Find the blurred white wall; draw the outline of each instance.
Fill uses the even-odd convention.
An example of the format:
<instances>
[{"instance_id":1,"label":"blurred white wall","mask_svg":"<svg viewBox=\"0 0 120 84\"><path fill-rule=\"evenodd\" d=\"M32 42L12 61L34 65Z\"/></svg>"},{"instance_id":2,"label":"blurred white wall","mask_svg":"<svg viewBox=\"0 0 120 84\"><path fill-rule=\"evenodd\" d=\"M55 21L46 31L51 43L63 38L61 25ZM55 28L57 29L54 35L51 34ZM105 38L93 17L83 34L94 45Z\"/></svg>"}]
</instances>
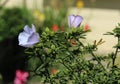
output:
<instances>
[{"instance_id":1,"label":"blurred white wall","mask_svg":"<svg viewBox=\"0 0 120 84\"><path fill-rule=\"evenodd\" d=\"M120 10L114 9L115 10L111 9L102 9L92 8L94 9L86 8L79 9L75 8L70 8L69 11L68 15L69 13L69 15L72 14L78 15L76 14L83 16L84 19L82 25L89 24L91 29L91 32L87 34L87 40L92 43L93 43L94 40L98 40L102 38L103 38L104 42L105 40L106 42L99 46L99 52L106 53L106 54L111 51L114 51L113 47L115 43L116 45L116 38L112 36L106 35L102 35L107 32L111 32L117 25L119 22L120 24Z\"/></svg>"}]
</instances>

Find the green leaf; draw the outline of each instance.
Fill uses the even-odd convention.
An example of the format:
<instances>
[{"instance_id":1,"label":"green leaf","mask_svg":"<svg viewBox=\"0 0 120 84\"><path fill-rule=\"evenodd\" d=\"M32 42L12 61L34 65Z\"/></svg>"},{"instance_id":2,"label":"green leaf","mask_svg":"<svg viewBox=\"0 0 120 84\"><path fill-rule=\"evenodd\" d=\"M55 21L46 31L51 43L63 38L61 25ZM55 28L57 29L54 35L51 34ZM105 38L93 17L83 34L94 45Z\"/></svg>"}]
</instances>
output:
<instances>
[{"instance_id":1,"label":"green leaf","mask_svg":"<svg viewBox=\"0 0 120 84\"><path fill-rule=\"evenodd\" d=\"M37 68L40 64L41 63L39 58L37 57L31 57L28 61L27 65L27 69L33 71Z\"/></svg>"},{"instance_id":2,"label":"green leaf","mask_svg":"<svg viewBox=\"0 0 120 84\"><path fill-rule=\"evenodd\" d=\"M114 33L110 32L108 32L103 35L114 35Z\"/></svg>"},{"instance_id":3,"label":"green leaf","mask_svg":"<svg viewBox=\"0 0 120 84\"><path fill-rule=\"evenodd\" d=\"M69 47L69 50L72 51L76 50L80 47L76 46L72 46L74 47Z\"/></svg>"}]
</instances>

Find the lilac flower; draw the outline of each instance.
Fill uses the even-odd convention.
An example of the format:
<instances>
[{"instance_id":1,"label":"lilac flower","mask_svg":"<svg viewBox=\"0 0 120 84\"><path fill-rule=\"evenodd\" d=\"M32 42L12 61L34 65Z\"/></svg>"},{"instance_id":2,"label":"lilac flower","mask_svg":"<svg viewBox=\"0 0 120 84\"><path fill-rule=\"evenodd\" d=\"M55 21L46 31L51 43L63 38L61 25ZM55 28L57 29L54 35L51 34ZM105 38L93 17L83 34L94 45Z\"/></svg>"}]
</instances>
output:
<instances>
[{"instance_id":1,"label":"lilac flower","mask_svg":"<svg viewBox=\"0 0 120 84\"><path fill-rule=\"evenodd\" d=\"M32 28L30 28L27 24L24 28L24 31L20 33L18 37L20 47L21 46L26 47L30 47L39 42L39 35L40 34L36 33L35 27L32 23Z\"/></svg>"},{"instance_id":2,"label":"lilac flower","mask_svg":"<svg viewBox=\"0 0 120 84\"><path fill-rule=\"evenodd\" d=\"M75 28L79 27L83 19L81 16L77 15L76 16L74 15L70 15L68 18L68 23L69 27L74 27Z\"/></svg>"}]
</instances>

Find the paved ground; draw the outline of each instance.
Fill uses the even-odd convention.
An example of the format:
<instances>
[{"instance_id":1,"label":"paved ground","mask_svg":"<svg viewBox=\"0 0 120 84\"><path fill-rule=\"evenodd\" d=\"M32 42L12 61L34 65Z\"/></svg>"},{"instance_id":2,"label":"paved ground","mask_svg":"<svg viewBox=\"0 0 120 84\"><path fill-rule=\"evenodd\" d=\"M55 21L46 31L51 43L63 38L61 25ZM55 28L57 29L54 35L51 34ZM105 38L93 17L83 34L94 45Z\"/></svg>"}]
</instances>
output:
<instances>
[{"instance_id":1,"label":"paved ground","mask_svg":"<svg viewBox=\"0 0 120 84\"><path fill-rule=\"evenodd\" d=\"M80 9L75 8L72 8L69 10L69 14L78 14L82 16L83 16L84 20L82 24L84 25L85 24L89 24L92 31L93 32L88 33L87 36L87 40L91 42L93 42L95 40L100 40L98 39L103 38L106 42L100 46L99 47L99 52L102 52L107 54L108 52L113 51L115 50L111 48L113 47L112 46L116 43L116 41L115 37L111 36L103 35L105 33L109 31L112 31L114 29L118 22L120 22L120 10L116 10L104 9L97 9L93 8L95 9L84 8L80 10Z\"/></svg>"}]
</instances>

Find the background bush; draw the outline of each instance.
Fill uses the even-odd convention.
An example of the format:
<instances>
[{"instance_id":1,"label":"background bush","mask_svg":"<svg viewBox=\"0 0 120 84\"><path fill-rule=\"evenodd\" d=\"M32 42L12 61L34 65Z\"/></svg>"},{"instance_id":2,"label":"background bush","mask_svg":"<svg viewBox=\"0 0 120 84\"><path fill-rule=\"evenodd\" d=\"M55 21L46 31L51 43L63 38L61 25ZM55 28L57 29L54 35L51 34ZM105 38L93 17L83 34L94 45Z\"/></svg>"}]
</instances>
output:
<instances>
[{"instance_id":1,"label":"background bush","mask_svg":"<svg viewBox=\"0 0 120 84\"><path fill-rule=\"evenodd\" d=\"M23 29L24 25L29 24L31 24L32 20L32 18L31 14L27 9L17 8L5 8L1 10L0 11L0 71L3 77L3 79L5 82L13 80L14 76L15 70L21 68L21 69L24 68L24 61L25 57L23 53L24 49L22 47L18 46L18 41L17 37L19 32Z\"/></svg>"}]
</instances>

